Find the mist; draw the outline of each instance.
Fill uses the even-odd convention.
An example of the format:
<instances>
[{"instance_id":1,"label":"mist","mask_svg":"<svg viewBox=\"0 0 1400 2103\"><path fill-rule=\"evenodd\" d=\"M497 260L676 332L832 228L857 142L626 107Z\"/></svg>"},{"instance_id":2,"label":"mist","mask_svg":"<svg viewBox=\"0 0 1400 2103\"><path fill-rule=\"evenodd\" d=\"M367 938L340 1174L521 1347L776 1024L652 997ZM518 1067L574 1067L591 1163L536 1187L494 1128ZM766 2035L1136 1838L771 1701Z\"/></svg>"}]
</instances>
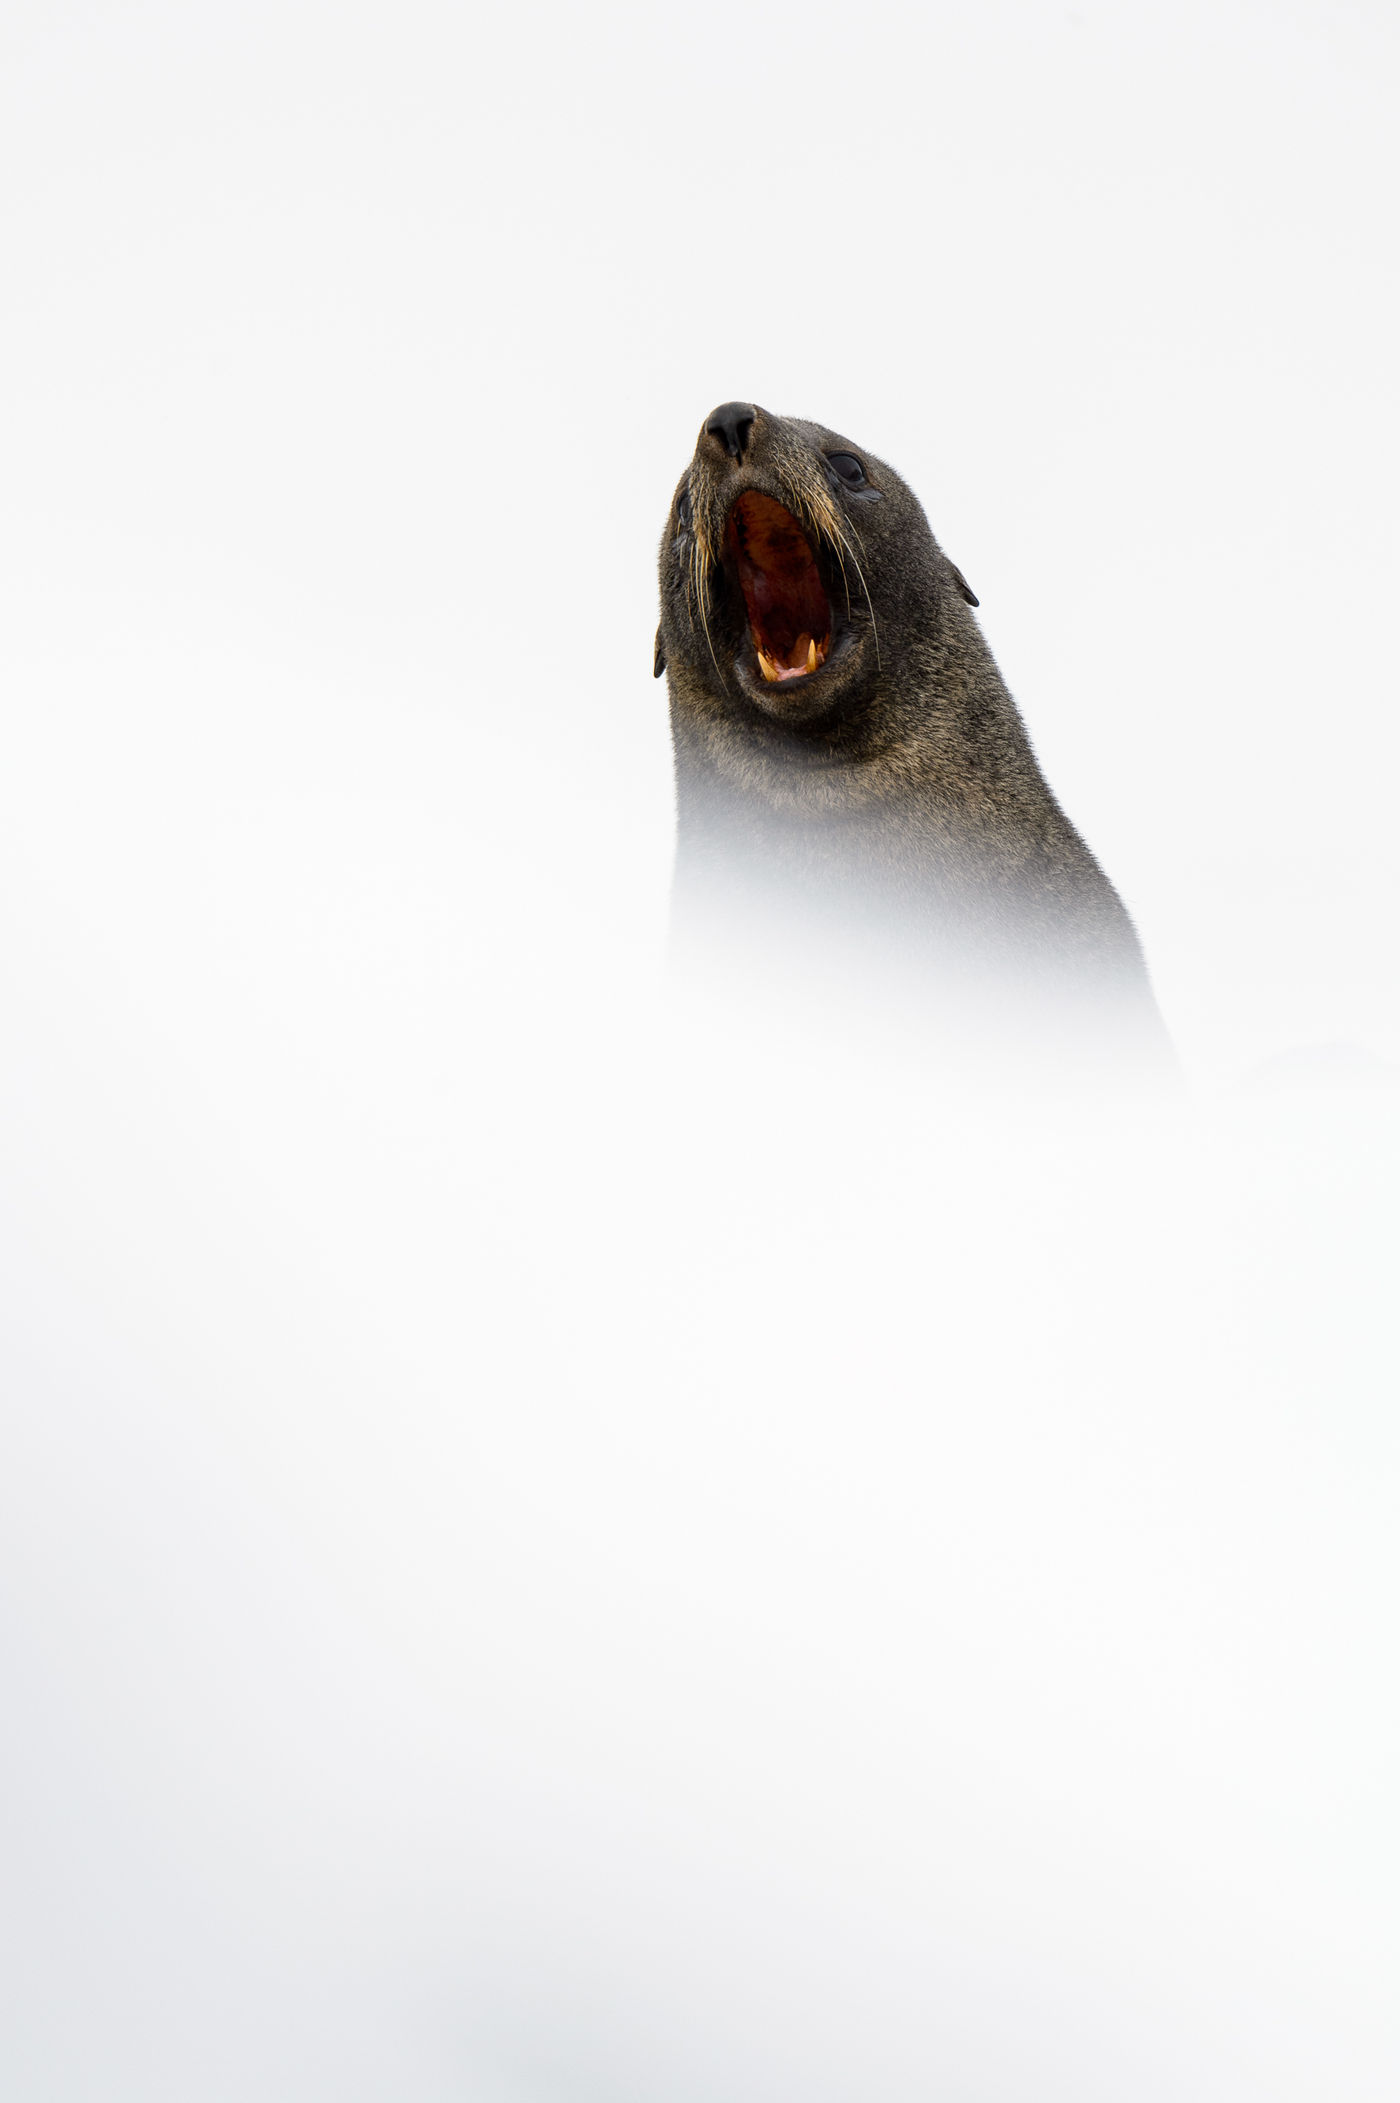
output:
<instances>
[{"instance_id":1,"label":"mist","mask_svg":"<svg viewBox=\"0 0 1400 2103\"><path fill-rule=\"evenodd\" d=\"M1397 2090L1394 1287L1400 1042L1394 952L1395 24L1370 6L1028 7L521 10L478 22L439 6L12 6L0 35L5 729L0 781L3 1767L6 2094L25 2098L540 2103L953 2097L975 2103L1387 2103ZM1133 911L1181 1070L1175 1089L1067 1092L944 1067L881 1016L813 1016L676 978L666 945L674 815L664 688L651 680L657 536L704 415L731 397L822 420L895 463L963 573L1052 787Z\"/></svg>"}]
</instances>

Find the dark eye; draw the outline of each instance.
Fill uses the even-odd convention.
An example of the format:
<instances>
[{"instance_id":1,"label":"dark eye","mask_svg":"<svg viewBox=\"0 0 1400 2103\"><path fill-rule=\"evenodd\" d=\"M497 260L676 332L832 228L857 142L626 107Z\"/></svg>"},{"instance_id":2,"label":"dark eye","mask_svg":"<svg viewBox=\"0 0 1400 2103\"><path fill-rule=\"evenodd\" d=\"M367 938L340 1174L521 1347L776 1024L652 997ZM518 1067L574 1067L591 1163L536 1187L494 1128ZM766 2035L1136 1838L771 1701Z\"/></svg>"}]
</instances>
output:
<instances>
[{"instance_id":1,"label":"dark eye","mask_svg":"<svg viewBox=\"0 0 1400 2103\"><path fill-rule=\"evenodd\" d=\"M855 456L845 453L836 453L828 457L828 464L842 486L854 490L864 487L866 483L865 472L861 463Z\"/></svg>"}]
</instances>

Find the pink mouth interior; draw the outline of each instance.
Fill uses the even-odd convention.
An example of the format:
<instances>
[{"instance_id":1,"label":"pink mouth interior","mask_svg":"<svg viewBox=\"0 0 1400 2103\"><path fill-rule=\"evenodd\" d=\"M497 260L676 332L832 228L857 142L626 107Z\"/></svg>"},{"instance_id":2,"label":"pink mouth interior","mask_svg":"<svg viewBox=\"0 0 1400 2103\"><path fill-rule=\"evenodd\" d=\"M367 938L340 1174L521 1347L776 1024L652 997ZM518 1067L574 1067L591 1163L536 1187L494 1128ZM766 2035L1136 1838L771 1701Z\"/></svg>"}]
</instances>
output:
<instances>
[{"instance_id":1,"label":"pink mouth interior","mask_svg":"<svg viewBox=\"0 0 1400 2103\"><path fill-rule=\"evenodd\" d=\"M830 645L830 609L808 539L795 518L780 503L755 491L745 491L730 510L726 540L737 567L760 671L768 682L801 678L824 662Z\"/></svg>"}]
</instances>

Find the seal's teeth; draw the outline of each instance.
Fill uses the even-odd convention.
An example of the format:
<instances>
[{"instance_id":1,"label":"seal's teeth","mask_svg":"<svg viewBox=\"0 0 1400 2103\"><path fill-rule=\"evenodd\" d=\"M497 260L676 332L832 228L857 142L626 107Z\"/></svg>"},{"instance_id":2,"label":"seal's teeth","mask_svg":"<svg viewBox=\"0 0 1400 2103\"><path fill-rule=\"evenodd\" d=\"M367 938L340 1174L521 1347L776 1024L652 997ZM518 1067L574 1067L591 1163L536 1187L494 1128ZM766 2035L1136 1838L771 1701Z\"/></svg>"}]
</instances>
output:
<instances>
[{"instance_id":1,"label":"seal's teeth","mask_svg":"<svg viewBox=\"0 0 1400 2103\"><path fill-rule=\"evenodd\" d=\"M809 643L807 656L806 669L809 673L816 669L818 662L817 645L814 638Z\"/></svg>"},{"instance_id":2,"label":"seal's teeth","mask_svg":"<svg viewBox=\"0 0 1400 2103\"><path fill-rule=\"evenodd\" d=\"M760 648L757 652L758 663L764 679L770 683L776 682L779 676L776 663L771 659Z\"/></svg>"}]
</instances>

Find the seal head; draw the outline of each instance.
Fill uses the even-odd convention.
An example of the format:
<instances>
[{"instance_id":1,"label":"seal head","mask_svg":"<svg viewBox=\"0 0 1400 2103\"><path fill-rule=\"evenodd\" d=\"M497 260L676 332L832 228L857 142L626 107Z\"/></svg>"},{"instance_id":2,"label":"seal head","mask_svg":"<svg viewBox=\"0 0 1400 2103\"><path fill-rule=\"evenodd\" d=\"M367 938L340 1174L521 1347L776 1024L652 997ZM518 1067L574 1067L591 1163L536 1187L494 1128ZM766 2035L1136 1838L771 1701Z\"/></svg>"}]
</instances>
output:
<instances>
[{"instance_id":1,"label":"seal head","mask_svg":"<svg viewBox=\"0 0 1400 2103\"><path fill-rule=\"evenodd\" d=\"M896 655L933 639L937 624L926 586L930 572L942 567L953 596L977 604L955 567L940 555L918 500L892 469L852 442L813 423L776 417L753 405L730 402L710 414L702 428L689 469L677 488L662 554L662 614L656 669L690 667L701 674L719 708L791 728L847 721L872 697L886 650ZM872 597L870 572L878 574L880 607Z\"/></svg>"}]
</instances>

